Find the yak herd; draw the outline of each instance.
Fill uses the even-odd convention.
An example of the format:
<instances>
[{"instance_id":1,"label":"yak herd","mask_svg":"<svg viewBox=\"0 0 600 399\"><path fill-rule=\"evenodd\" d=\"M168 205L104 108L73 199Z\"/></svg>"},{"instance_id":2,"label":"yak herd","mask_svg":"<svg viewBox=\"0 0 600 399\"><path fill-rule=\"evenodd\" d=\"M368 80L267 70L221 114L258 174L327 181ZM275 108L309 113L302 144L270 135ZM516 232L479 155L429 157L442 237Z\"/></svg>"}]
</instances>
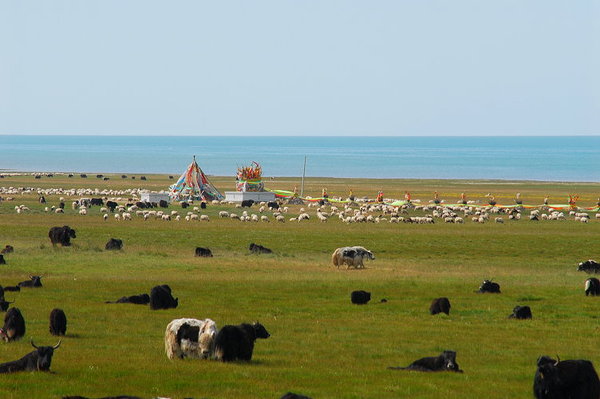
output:
<instances>
[{"instance_id":1,"label":"yak herd","mask_svg":"<svg viewBox=\"0 0 600 399\"><path fill-rule=\"evenodd\" d=\"M226 325L219 329L212 319L199 320L190 318L174 319L167 325L164 338L166 355L170 359L183 358L213 359L225 362L251 361L256 339L268 339L270 334L263 325L257 322L252 324ZM600 380L591 362L586 360L557 360L542 355L537 362L533 388L534 396L538 399L600 399ZM18 291L24 287L35 288L42 287L41 276L30 276L29 280L20 282L14 286L0 287L0 309L6 312L3 326L0 330L0 337L6 342L17 340L25 336L25 321L19 308L8 308L10 303L4 299L4 291ZM0 364L0 374L22 371L49 371L54 351L60 347L61 341L53 346L36 346L32 339L31 344L35 350L16 360ZM153 310L177 308L179 299L173 297L170 286L164 284L153 287L149 293L127 296L105 303L124 303L147 305ZM389 370L409 370L426 372L447 371L462 373L456 360L456 352L447 350L437 356L418 359L405 367L389 366ZM349 268L364 268L364 261L376 259L372 252L359 246L337 248L332 255L333 266L345 265ZM76 231L68 226L50 228L48 235L53 245L70 246L72 238L76 238ZM63 310L56 308L51 311L49 332L53 335L62 336L66 335L67 319ZM449 298L441 297L433 300L429 308L429 314L450 313L451 306ZM351 303L365 306L371 299L371 293L363 290L351 292ZM585 295L600 296L600 280L592 277L585 281ZM499 284L485 279L476 293L501 293ZM531 309L527 306L516 306L509 318L532 319ZM579 263L578 270L590 273L600 273L600 264L592 260ZM272 254L273 250L252 242L248 248L251 253ZM112 238L105 245L105 250L122 250L123 240ZM194 255L200 257L213 257L212 251L207 248L197 247ZM6 263L3 255L14 252L13 246L7 245L0 253L0 264ZM311 399L305 396L289 392L280 399ZM79 396L71 396L64 399L86 399ZM119 398L137 398L132 396L119 396ZM388 300L382 299L382 304Z\"/></svg>"}]
</instances>

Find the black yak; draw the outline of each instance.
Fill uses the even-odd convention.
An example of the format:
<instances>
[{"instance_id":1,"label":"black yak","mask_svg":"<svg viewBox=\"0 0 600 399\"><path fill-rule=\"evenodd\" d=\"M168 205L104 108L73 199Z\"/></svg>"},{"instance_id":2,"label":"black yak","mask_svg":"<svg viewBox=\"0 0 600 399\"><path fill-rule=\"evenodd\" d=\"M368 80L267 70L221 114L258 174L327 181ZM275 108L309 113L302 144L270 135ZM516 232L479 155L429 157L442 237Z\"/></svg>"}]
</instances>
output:
<instances>
[{"instance_id":1,"label":"black yak","mask_svg":"<svg viewBox=\"0 0 600 399\"><path fill-rule=\"evenodd\" d=\"M285 393L280 399L311 399L311 398L306 396L290 392Z\"/></svg>"},{"instance_id":2,"label":"black yak","mask_svg":"<svg viewBox=\"0 0 600 399\"><path fill-rule=\"evenodd\" d=\"M255 201L250 199L251 200L243 200L241 203L241 207L252 207Z\"/></svg>"},{"instance_id":3,"label":"black yak","mask_svg":"<svg viewBox=\"0 0 600 399\"><path fill-rule=\"evenodd\" d=\"M213 255L210 249L209 248L197 247L196 246L195 252L195 256L198 257L213 257Z\"/></svg>"},{"instance_id":4,"label":"black yak","mask_svg":"<svg viewBox=\"0 0 600 399\"><path fill-rule=\"evenodd\" d=\"M546 356L541 356L537 361L537 369L535 374L533 387L534 395L537 399L598 399L600 396L600 381L592 363L587 360L572 360L558 361Z\"/></svg>"},{"instance_id":5,"label":"black yak","mask_svg":"<svg viewBox=\"0 0 600 399\"><path fill-rule=\"evenodd\" d=\"M23 281L18 283L19 288L20 287L30 287L37 288L42 287L41 278L43 277L39 276L36 276L30 275L30 280Z\"/></svg>"},{"instance_id":6,"label":"black yak","mask_svg":"<svg viewBox=\"0 0 600 399\"><path fill-rule=\"evenodd\" d=\"M60 341L54 346L44 346L40 347L36 346L32 339L31 344L36 350L29 353L18 360L0 364L0 373L9 373L23 371L49 371L54 351L59 348L61 341Z\"/></svg>"},{"instance_id":7,"label":"black yak","mask_svg":"<svg viewBox=\"0 0 600 399\"><path fill-rule=\"evenodd\" d=\"M161 309L177 308L178 304L178 298L174 298L171 293L171 288L167 285L160 285L152 288L150 295L150 308L154 310Z\"/></svg>"},{"instance_id":8,"label":"black yak","mask_svg":"<svg viewBox=\"0 0 600 399\"><path fill-rule=\"evenodd\" d=\"M19 309L14 307L9 309L5 316L4 320L4 324L0 331L0 337L6 342L17 340L21 338L25 335L26 329L25 325L25 321Z\"/></svg>"},{"instance_id":9,"label":"black yak","mask_svg":"<svg viewBox=\"0 0 600 399\"><path fill-rule=\"evenodd\" d=\"M426 357L415 361L406 367L388 367L388 369L399 370L410 370L430 372L431 371L445 371L462 372L456 362L456 352L452 351L445 351L436 357Z\"/></svg>"},{"instance_id":10,"label":"black yak","mask_svg":"<svg viewBox=\"0 0 600 399\"><path fill-rule=\"evenodd\" d=\"M3 312L7 311L8 308L11 303L15 303L14 302L10 302L3 299L1 300L0 301L0 311L4 311Z\"/></svg>"},{"instance_id":11,"label":"black yak","mask_svg":"<svg viewBox=\"0 0 600 399\"><path fill-rule=\"evenodd\" d=\"M214 353L215 359L226 362L239 360L244 361L250 361L252 357L255 340L259 338L265 339L271 336L262 324L256 322L252 324L230 325L225 325L219 330L215 339L215 349Z\"/></svg>"},{"instance_id":12,"label":"black yak","mask_svg":"<svg viewBox=\"0 0 600 399\"><path fill-rule=\"evenodd\" d=\"M10 245L6 245L1 251L0 249L0 254L6 254L14 252L14 247Z\"/></svg>"},{"instance_id":13,"label":"black yak","mask_svg":"<svg viewBox=\"0 0 600 399\"><path fill-rule=\"evenodd\" d=\"M124 296L120 298L116 301L107 301L104 303L128 303L145 305L150 303L150 296L147 294L139 294L141 295L125 296Z\"/></svg>"},{"instance_id":14,"label":"black yak","mask_svg":"<svg viewBox=\"0 0 600 399\"><path fill-rule=\"evenodd\" d=\"M584 271L587 273L599 273L600 271L600 264L598 263L594 260L586 260L588 261L580 262L578 266L578 271Z\"/></svg>"},{"instance_id":15,"label":"black yak","mask_svg":"<svg viewBox=\"0 0 600 399\"><path fill-rule=\"evenodd\" d=\"M105 248L107 250L121 250L123 245L123 243L121 239L118 239L112 238L106 243Z\"/></svg>"},{"instance_id":16,"label":"black yak","mask_svg":"<svg viewBox=\"0 0 600 399\"><path fill-rule=\"evenodd\" d=\"M596 296L600 295L600 281L596 278L590 278L585 281L585 293L587 297L589 295Z\"/></svg>"},{"instance_id":17,"label":"black yak","mask_svg":"<svg viewBox=\"0 0 600 399\"><path fill-rule=\"evenodd\" d=\"M491 281L492 280L484 280L481 285L478 291L480 293L501 293L500 289L500 285Z\"/></svg>"},{"instance_id":18,"label":"black yak","mask_svg":"<svg viewBox=\"0 0 600 399\"><path fill-rule=\"evenodd\" d=\"M53 245L60 244L63 246L71 246L70 239L72 238L76 238L76 233L74 229L72 229L68 226L61 227L52 227L49 231L48 235Z\"/></svg>"},{"instance_id":19,"label":"black yak","mask_svg":"<svg viewBox=\"0 0 600 399\"><path fill-rule=\"evenodd\" d=\"M107 201L106 203L106 207L112 212L114 212L118 205L118 203L113 201Z\"/></svg>"},{"instance_id":20,"label":"black yak","mask_svg":"<svg viewBox=\"0 0 600 399\"><path fill-rule=\"evenodd\" d=\"M271 254L272 252L272 250L261 245L253 243L252 242L249 246L249 250L253 253L260 254Z\"/></svg>"},{"instance_id":21,"label":"black yak","mask_svg":"<svg viewBox=\"0 0 600 399\"><path fill-rule=\"evenodd\" d=\"M168 202L165 200L160 200L159 203L159 207L164 208L168 208Z\"/></svg>"},{"instance_id":22,"label":"black yak","mask_svg":"<svg viewBox=\"0 0 600 399\"><path fill-rule=\"evenodd\" d=\"M51 311L50 316L50 320L49 331L52 335L59 336L66 334L67 324L67 319L65 314L63 310L58 308L56 308Z\"/></svg>"},{"instance_id":23,"label":"black yak","mask_svg":"<svg viewBox=\"0 0 600 399\"><path fill-rule=\"evenodd\" d=\"M351 294L351 302L358 305L367 304L371 299L371 294L372 293L361 290L357 290L359 291L353 291Z\"/></svg>"},{"instance_id":24,"label":"black yak","mask_svg":"<svg viewBox=\"0 0 600 399\"><path fill-rule=\"evenodd\" d=\"M3 255L1 253L0 255L0 264L6 264L6 262Z\"/></svg>"},{"instance_id":25,"label":"black yak","mask_svg":"<svg viewBox=\"0 0 600 399\"><path fill-rule=\"evenodd\" d=\"M429 310L431 315L435 315L439 313L444 313L448 315L449 315L450 309L451 307L449 299L445 297L441 297L433 300L430 306Z\"/></svg>"},{"instance_id":26,"label":"black yak","mask_svg":"<svg viewBox=\"0 0 600 399\"><path fill-rule=\"evenodd\" d=\"M513 313L508 317L510 318L523 319L530 319L532 318L532 314L531 310L529 306L517 306L513 309Z\"/></svg>"}]
</instances>

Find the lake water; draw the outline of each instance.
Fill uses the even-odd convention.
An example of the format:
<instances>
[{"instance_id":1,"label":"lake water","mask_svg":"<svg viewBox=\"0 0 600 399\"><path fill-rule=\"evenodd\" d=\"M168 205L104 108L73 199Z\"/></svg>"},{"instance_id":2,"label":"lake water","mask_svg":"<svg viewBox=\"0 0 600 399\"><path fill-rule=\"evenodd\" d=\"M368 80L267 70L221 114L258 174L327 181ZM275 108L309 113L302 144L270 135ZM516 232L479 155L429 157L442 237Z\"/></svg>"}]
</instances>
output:
<instances>
[{"instance_id":1,"label":"lake water","mask_svg":"<svg viewBox=\"0 0 600 399\"><path fill-rule=\"evenodd\" d=\"M233 176L238 166L246 165L253 161L260 162L266 176L301 176L305 157L307 157L306 175L313 177L392 178L475 179L493 179L559 181L600 181L600 136L554 137L266 137L262 137L83 136L0 136L0 170L17 171L130 173L156 173L181 174L195 154L200 167L209 175Z\"/></svg>"}]
</instances>

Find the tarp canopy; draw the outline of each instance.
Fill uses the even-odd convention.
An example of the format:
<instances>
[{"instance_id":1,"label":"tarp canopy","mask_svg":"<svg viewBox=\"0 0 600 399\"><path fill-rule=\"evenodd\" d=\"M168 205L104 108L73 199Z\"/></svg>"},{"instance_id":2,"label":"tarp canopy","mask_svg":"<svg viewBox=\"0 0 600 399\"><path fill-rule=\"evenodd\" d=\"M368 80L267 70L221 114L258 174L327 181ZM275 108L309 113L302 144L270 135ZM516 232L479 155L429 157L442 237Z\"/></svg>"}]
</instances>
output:
<instances>
[{"instance_id":1,"label":"tarp canopy","mask_svg":"<svg viewBox=\"0 0 600 399\"><path fill-rule=\"evenodd\" d=\"M194 156L193 161L187 168L185 172L180 176L176 183L169 187L169 195L172 200L177 200L181 201L186 200L202 200L206 201L219 200L223 200L224 196L210 183L206 176L197 164Z\"/></svg>"}]
</instances>

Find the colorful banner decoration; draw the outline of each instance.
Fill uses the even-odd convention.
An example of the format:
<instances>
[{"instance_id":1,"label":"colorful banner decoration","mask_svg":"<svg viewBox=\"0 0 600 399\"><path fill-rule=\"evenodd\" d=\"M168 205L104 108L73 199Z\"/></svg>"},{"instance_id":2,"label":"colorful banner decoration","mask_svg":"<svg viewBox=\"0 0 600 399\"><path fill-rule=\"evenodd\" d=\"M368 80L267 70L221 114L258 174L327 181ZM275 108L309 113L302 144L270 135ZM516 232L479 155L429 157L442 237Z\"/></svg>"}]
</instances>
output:
<instances>
[{"instance_id":1,"label":"colorful banner decoration","mask_svg":"<svg viewBox=\"0 0 600 399\"><path fill-rule=\"evenodd\" d=\"M264 184L262 181L262 168L258 163L253 161L250 166L242 167L238 167L236 178L236 190L239 192L260 192L264 191Z\"/></svg>"},{"instance_id":2,"label":"colorful banner decoration","mask_svg":"<svg viewBox=\"0 0 600 399\"><path fill-rule=\"evenodd\" d=\"M194 155L193 161L179 178L176 183L169 187L169 195L172 200L184 201L185 200L202 200L206 201L219 200L223 200L224 196L210 183L206 176L197 164Z\"/></svg>"}]
</instances>

